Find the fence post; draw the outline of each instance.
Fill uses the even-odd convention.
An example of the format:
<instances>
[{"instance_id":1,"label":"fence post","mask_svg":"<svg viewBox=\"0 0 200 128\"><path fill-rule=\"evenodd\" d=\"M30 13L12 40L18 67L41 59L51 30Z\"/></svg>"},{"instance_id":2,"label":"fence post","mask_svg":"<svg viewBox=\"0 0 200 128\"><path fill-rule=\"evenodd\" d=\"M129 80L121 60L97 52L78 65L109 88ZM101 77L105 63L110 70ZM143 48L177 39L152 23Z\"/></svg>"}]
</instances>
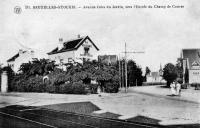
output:
<instances>
[{"instance_id":1,"label":"fence post","mask_svg":"<svg viewBox=\"0 0 200 128\"><path fill-rule=\"evenodd\" d=\"M1 91L2 93L6 93L8 90L8 75L6 71L3 71L1 75Z\"/></svg>"}]
</instances>

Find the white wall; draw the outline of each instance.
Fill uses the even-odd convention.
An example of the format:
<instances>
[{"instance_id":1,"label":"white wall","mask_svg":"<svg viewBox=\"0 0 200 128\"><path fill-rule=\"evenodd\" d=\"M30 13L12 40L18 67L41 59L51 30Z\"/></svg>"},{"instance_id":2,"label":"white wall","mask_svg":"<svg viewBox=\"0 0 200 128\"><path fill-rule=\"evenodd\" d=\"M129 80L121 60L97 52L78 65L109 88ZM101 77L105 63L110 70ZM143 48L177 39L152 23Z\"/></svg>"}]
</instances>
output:
<instances>
[{"instance_id":1,"label":"white wall","mask_svg":"<svg viewBox=\"0 0 200 128\"><path fill-rule=\"evenodd\" d=\"M190 85L192 83L200 83L200 70L189 70L189 81Z\"/></svg>"},{"instance_id":2,"label":"white wall","mask_svg":"<svg viewBox=\"0 0 200 128\"><path fill-rule=\"evenodd\" d=\"M27 62L32 61L32 58L34 58L34 52L28 51L27 51L24 53L19 52L19 57L18 57L13 61L7 63L10 65L14 65L10 67L12 68L14 72L18 72L18 71L20 68L21 64L25 63L29 63Z\"/></svg>"},{"instance_id":3,"label":"white wall","mask_svg":"<svg viewBox=\"0 0 200 128\"><path fill-rule=\"evenodd\" d=\"M58 64L60 63L60 59L63 59L63 63L68 63L68 59L71 58L74 60L75 59L75 55L74 51L67 51L69 52L65 52L54 54L49 55L49 59L52 60L56 61L57 65Z\"/></svg>"},{"instance_id":4,"label":"white wall","mask_svg":"<svg viewBox=\"0 0 200 128\"><path fill-rule=\"evenodd\" d=\"M157 77L156 78L151 76L147 76L147 82L163 82L162 77L161 76Z\"/></svg>"}]
</instances>

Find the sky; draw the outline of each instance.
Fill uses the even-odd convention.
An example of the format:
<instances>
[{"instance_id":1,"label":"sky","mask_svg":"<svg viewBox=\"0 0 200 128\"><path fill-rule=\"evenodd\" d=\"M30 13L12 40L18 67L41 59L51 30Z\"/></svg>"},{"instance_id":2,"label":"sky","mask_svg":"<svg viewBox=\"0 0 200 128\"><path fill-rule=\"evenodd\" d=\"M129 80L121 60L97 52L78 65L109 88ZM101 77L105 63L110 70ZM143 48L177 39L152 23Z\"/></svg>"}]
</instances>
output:
<instances>
[{"instance_id":1,"label":"sky","mask_svg":"<svg viewBox=\"0 0 200 128\"><path fill-rule=\"evenodd\" d=\"M120 55L120 58L124 56L123 52L125 48L125 42L127 46L127 51L131 52L144 51L144 54L134 54L132 53L128 54L128 59L132 59L136 61L136 63L144 69L147 65L153 72L159 70L160 64L163 66L167 63L176 63L177 58L180 57L181 48L200 48L200 4L199 0L14 0L2 0L0 3L1 7L0 12L0 63L5 63L7 59L8 59L17 53L20 48L25 47L31 48L41 52L40 56L47 57L46 53L50 51L58 45L58 39L62 38L66 41L75 38L79 35L84 36L88 35L90 37L100 50L98 54L113 54ZM123 6L130 5L150 5L154 8L137 8L125 9L116 8L106 9L108 8L100 9L83 9L82 6L98 6L96 5L107 6L119 5ZM48 9L43 10L39 9L25 9L26 5L32 6L45 5L73 5L77 7L76 9L64 9L60 10ZM184 6L184 8L155 8L154 5L165 6L169 5ZM23 11L19 14L14 13L14 7L19 5Z\"/></svg>"}]
</instances>

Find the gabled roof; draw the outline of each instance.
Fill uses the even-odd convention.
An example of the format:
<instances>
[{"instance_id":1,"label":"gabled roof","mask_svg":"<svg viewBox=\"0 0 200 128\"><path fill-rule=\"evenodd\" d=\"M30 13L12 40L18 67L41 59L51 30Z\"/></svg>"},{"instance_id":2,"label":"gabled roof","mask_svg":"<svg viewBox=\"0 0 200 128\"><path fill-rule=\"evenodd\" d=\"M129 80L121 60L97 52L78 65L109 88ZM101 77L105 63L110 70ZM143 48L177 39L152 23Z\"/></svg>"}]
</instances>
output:
<instances>
[{"instance_id":1,"label":"gabled roof","mask_svg":"<svg viewBox=\"0 0 200 128\"><path fill-rule=\"evenodd\" d=\"M15 59L19 57L19 53L15 54L14 56L7 60L7 62L15 61Z\"/></svg>"},{"instance_id":2,"label":"gabled roof","mask_svg":"<svg viewBox=\"0 0 200 128\"><path fill-rule=\"evenodd\" d=\"M58 47L52 50L51 52L47 53L48 55L60 53L70 51L76 50L83 44L86 39L88 39L97 50L99 50L95 44L93 42L88 36L84 36L86 37L81 37L76 39L70 40L66 42L63 43L63 49L62 47L59 51Z\"/></svg>"},{"instance_id":3,"label":"gabled roof","mask_svg":"<svg viewBox=\"0 0 200 128\"><path fill-rule=\"evenodd\" d=\"M192 63L192 66L200 66L199 62L195 61Z\"/></svg>"},{"instance_id":4,"label":"gabled roof","mask_svg":"<svg viewBox=\"0 0 200 128\"><path fill-rule=\"evenodd\" d=\"M190 69L191 67L193 62L198 62L199 64L200 60L200 49L182 49L182 56L180 56L184 59L188 59L189 63L188 67L189 66Z\"/></svg>"},{"instance_id":5,"label":"gabled roof","mask_svg":"<svg viewBox=\"0 0 200 128\"><path fill-rule=\"evenodd\" d=\"M18 53L14 55L14 56L7 60L7 62L15 61L15 59L19 57L19 51ZM26 51L22 51L22 53L28 52Z\"/></svg>"}]
</instances>

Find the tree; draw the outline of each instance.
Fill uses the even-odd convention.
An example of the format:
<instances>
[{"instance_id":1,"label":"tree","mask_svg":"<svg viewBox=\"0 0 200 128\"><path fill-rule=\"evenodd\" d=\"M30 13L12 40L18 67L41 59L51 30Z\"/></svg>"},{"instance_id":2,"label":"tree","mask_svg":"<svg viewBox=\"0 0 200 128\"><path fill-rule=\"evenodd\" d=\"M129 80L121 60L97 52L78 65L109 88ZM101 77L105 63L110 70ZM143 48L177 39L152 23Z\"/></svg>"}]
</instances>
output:
<instances>
[{"instance_id":1,"label":"tree","mask_svg":"<svg viewBox=\"0 0 200 128\"><path fill-rule=\"evenodd\" d=\"M149 74L150 74L151 71L148 66L147 68L146 66L145 71L145 76Z\"/></svg>"},{"instance_id":2,"label":"tree","mask_svg":"<svg viewBox=\"0 0 200 128\"><path fill-rule=\"evenodd\" d=\"M128 70L127 68L128 72L128 85L132 86L136 86L137 85L141 86L143 81L142 70L139 66L137 66L135 62L133 60L129 60L127 66Z\"/></svg>"},{"instance_id":3,"label":"tree","mask_svg":"<svg viewBox=\"0 0 200 128\"><path fill-rule=\"evenodd\" d=\"M21 73L29 77L29 76L34 75L45 75L45 74L50 72L53 71L56 65L55 65L54 61L50 61L47 59L34 59L31 63L30 61L27 63L23 63L20 67L19 71L21 71Z\"/></svg>"},{"instance_id":4,"label":"tree","mask_svg":"<svg viewBox=\"0 0 200 128\"><path fill-rule=\"evenodd\" d=\"M184 77L185 83L189 83L189 72L187 67L185 67L185 75L184 73L185 76Z\"/></svg>"},{"instance_id":5,"label":"tree","mask_svg":"<svg viewBox=\"0 0 200 128\"><path fill-rule=\"evenodd\" d=\"M180 79L178 80L183 82L183 68L181 63L179 62L178 61L176 65L177 73L177 77Z\"/></svg>"},{"instance_id":6,"label":"tree","mask_svg":"<svg viewBox=\"0 0 200 128\"><path fill-rule=\"evenodd\" d=\"M29 75L30 73L30 69L31 71L32 65L30 61L27 63L22 63L19 70L22 74Z\"/></svg>"},{"instance_id":7,"label":"tree","mask_svg":"<svg viewBox=\"0 0 200 128\"><path fill-rule=\"evenodd\" d=\"M145 81L147 81L147 75L149 75L151 71L148 66L147 68L146 66L145 71Z\"/></svg>"},{"instance_id":8,"label":"tree","mask_svg":"<svg viewBox=\"0 0 200 128\"><path fill-rule=\"evenodd\" d=\"M166 64L163 70L163 77L167 82L167 86L169 87L172 82L177 78L178 74L177 69L172 63L167 63L169 64Z\"/></svg>"}]
</instances>

